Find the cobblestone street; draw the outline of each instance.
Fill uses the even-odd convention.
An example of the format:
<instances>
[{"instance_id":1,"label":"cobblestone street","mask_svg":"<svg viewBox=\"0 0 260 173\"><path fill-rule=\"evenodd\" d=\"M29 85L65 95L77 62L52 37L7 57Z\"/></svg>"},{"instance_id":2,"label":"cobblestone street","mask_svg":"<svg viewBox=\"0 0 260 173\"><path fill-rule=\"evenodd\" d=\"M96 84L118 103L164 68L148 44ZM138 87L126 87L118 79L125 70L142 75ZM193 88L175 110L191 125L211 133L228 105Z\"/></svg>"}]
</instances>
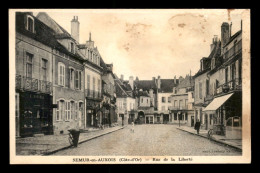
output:
<instances>
[{"instance_id":1,"label":"cobblestone street","mask_svg":"<svg viewBox=\"0 0 260 173\"><path fill-rule=\"evenodd\" d=\"M157 155L174 156L184 156L193 155L191 156L223 155L227 156L228 155L241 155L242 153L237 150L195 135L176 129L177 126L173 125L165 125L161 124L157 125L150 125L136 125L134 134L130 130L130 125L123 129L115 132L92 140L81 144L76 148L70 148L56 153L53 155L77 155L94 156L103 155L126 156L134 155L145 156L151 155L155 156Z\"/></svg>"}]
</instances>

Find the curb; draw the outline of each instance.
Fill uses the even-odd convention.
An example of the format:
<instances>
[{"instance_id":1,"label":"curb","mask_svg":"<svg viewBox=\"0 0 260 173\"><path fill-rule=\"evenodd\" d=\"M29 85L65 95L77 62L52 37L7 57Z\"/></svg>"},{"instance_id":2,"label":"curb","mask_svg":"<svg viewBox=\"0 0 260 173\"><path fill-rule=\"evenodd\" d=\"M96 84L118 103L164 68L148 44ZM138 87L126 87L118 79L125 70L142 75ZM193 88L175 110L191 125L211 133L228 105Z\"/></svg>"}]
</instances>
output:
<instances>
[{"instance_id":1,"label":"curb","mask_svg":"<svg viewBox=\"0 0 260 173\"><path fill-rule=\"evenodd\" d=\"M218 143L220 143L228 146L236 149L241 151L242 153L242 149L234 145L226 143L222 141L218 140L213 137L212 140ZM179 128L176 129L181 130L183 130L181 131L187 132L191 134L206 138L207 140L208 138L208 137L198 134L192 133L194 132L187 131L183 129Z\"/></svg>"},{"instance_id":2,"label":"curb","mask_svg":"<svg viewBox=\"0 0 260 173\"><path fill-rule=\"evenodd\" d=\"M118 129L111 131L101 134L97 135L92 137L78 142L78 144L82 144L83 143L99 137L103 136L107 134L113 133L113 132L126 128L124 127L126 126L122 127ZM59 151L65 150L66 149L71 148L71 145L67 146L61 148L55 149L49 152L42 154L43 156L48 155L49 155L53 154Z\"/></svg>"}]
</instances>

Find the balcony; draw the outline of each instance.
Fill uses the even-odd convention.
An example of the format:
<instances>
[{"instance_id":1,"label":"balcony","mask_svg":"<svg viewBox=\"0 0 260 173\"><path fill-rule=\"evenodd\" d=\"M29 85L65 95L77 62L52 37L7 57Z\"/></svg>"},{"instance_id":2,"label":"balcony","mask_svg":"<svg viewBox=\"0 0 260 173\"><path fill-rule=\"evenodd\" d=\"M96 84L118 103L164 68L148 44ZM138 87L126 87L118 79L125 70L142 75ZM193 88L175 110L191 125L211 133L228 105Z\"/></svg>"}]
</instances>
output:
<instances>
[{"instance_id":1,"label":"balcony","mask_svg":"<svg viewBox=\"0 0 260 173\"><path fill-rule=\"evenodd\" d=\"M16 89L24 90L26 91L39 92L49 94L51 94L52 90L52 83L50 82L37 79L23 76L19 75L16 75Z\"/></svg>"},{"instance_id":2,"label":"balcony","mask_svg":"<svg viewBox=\"0 0 260 173\"><path fill-rule=\"evenodd\" d=\"M188 105L184 105L186 106L169 106L169 110L188 110Z\"/></svg>"},{"instance_id":3,"label":"balcony","mask_svg":"<svg viewBox=\"0 0 260 173\"><path fill-rule=\"evenodd\" d=\"M224 60L225 62L232 58L241 52L242 48L242 42L241 40L237 43L230 49L226 52L224 54Z\"/></svg>"},{"instance_id":4,"label":"balcony","mask_svg":"<svg viewBox=\"0 0 260 173\"><path fill-rule=\"evenodd\" d=\"M97 91L88 89L85 89L86 98L87 97L97 99L101 99L101 93Z\"/></svg>"},{"instance_id":5,"label":"balcony","mask_svg":"<svg viewBox=\"0 0 260 173\"><path fill-rule=\"evenodd\" d=\"M219 86L216 90L216 94L220 94L225 93L232 91L241 91L242 89L242 80L241 78L237 78L237 79L232 80L224 84Z\"/></svg>"}]
</instances>

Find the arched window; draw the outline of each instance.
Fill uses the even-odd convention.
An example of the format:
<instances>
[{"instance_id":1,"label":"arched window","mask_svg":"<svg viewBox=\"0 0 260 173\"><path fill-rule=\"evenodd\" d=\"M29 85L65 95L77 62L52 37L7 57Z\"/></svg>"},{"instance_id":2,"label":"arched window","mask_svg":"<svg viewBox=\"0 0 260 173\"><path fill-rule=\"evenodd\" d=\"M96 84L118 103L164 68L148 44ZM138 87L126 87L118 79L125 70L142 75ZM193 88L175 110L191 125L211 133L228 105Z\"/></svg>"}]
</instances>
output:
<instances>
[{"instance_id":1,"label":"arched window","mask_svg":"<svg viewBox=\"0 0 260 173\"><path fill-rule=\"evenodd\" d=\"M34 18L33 17L28 15L27 18L27 24L26 29L31 32L34 33Z\"/></svg>"}]
</instances>

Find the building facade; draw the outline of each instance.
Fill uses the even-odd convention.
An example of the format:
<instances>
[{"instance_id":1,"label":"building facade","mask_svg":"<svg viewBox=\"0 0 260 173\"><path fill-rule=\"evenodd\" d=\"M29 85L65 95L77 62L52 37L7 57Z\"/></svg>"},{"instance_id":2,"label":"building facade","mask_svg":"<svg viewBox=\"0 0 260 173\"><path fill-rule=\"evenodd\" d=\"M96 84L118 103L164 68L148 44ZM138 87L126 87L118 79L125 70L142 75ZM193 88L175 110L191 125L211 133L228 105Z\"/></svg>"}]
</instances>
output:
<instances>
[{"instance_id":1,"label":"building facade","mask_svg":"<svg viewBox=\"0 0 260 173\"><path fill-rule=\"evenodd\" d=\"M173 88L173 93L171 96L171 102L172 106L169 107L171 113L170 114L170 123L177 123L184 124L188 126L194 126L194 119L193 112L194 114L193 105L194 99L193 95L194 83L193 77L189 75L185 75L187 76L183 79L179 78L179 85Z\"/></svg>"},{"instance_id":2,"label":"building facade","mask_svg":"<svg viewBox=\"0 0 260 173\"><path fill-rule=\"evenodd\" d=\"M50 38L54 32L31 14L33 13L24 13L16 12L16 28L15 47L16 51L15 57L16 69L16 92L15 96L16 106L16 137L30 136L37 134L53 134L53 118L52 101L53 93L52 88L53 84L52 67L53 66L52 55L53 48L57 43ZM46 37L51 39L48 42Z\"/></svg>"},{"instance_id":3,"label":"building facade","mask_svg":"<svg viewBox=\"0 0 260 173\"><path fill-rule=\"evenodd\" d=\"M221 135L225 135L232 138L237 139L242 139L242 21L241 23L241 29L233 35L231 35L231 29L232 23L229 27L229 23L223 23L221 27L221 31L228 31L226 32L222 32L221 49L221 62L217 63L213 60L211 70L209 73L210 81L210 86L211 94L213 95L211 103L204 109L205 116L209 116L212 121L213 122L209 122L219 128L218 130Z\"/></svg>"},{"instance_id":4,"label":"building facade","mask_svg":"<svg viewBox=\"0 0 260 173\"><path fill-rule=\"evenodd\" d=\"M85 129L85 123L84 96L84 68L83 63L84 59L81 54L78 50L78 41L73 38L70 34L45 13L39 13L37 16L38 19L55 31L54 36L59 45L59 49L53 47L53 59L52 57L53 65L53 104L56 104L58 107L54 108L53 119L53 126L54 134L59 134L68 133L69 129ZM72 26L72 31L74 30L73 26L76 24L79 25L77 17L74 17L71 22Z\"/></svg>"},{"instance_id":5,"label":"building facade","mask_svg":"<svg viewBox=\"0 0 260 173\"><path fill-rule=\"evenodd\" d=\"M125 125L135 120L137 115L136 106L136 100L134 94L133 96L133 92L130 92L131 87L126 83L125 84L122 76L120 80L117 76L115 76L116 94L117 98L116 105L116 110L118 117L118 124Z\"/></svg>"}]
</instances>

